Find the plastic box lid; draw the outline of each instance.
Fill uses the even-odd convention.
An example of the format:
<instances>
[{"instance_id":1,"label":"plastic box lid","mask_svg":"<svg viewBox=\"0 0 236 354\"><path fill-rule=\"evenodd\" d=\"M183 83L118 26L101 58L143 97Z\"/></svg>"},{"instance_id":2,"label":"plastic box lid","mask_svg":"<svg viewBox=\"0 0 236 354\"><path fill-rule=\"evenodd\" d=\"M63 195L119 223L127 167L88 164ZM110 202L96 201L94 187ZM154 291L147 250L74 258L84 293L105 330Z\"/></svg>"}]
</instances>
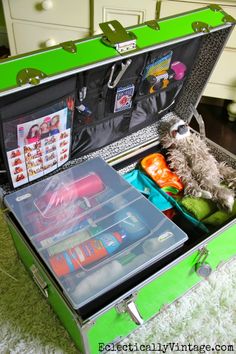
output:
<instances>
[{"instance_id":1,"label":"plastic box lid","mask_svg":"<svg viewBox=\"0 0 236 354\"><path fill-rule=\"evenodd\" d=\"M126 181L111 167L100 158L95 158L10 194L5 197L5 203L19 222L29 240L51 270L74 308L77 310L99 296L112 289L182 245L188 238L186 234Z\"/></svg>"}]
</instances>

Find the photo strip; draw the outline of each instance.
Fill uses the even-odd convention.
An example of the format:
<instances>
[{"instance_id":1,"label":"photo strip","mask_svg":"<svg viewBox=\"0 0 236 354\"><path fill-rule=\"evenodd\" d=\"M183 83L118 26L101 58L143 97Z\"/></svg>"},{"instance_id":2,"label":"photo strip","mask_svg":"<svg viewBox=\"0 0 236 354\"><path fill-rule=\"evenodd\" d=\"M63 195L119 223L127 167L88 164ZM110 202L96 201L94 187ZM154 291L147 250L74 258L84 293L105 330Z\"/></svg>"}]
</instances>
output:
<instances>
[{"instance_id":1,"label":"photo strip","mask_svg":"<svg viewBox=\"0 0 236 354\"><path fill-rule=\"evenodd\" d=\"M71 136L71 130L74 105L74 98L70 96L66 99L50 107L47 114L43 114L45 111L38 112L37 117L28 115L19 118L19 123L15 118L15 130L16 142L12 144L16 148L6 151L7 159L12 183L15 188L27 183L35 180L55 170L66 162L70 158Z\"/></svg>"}]
</instances>

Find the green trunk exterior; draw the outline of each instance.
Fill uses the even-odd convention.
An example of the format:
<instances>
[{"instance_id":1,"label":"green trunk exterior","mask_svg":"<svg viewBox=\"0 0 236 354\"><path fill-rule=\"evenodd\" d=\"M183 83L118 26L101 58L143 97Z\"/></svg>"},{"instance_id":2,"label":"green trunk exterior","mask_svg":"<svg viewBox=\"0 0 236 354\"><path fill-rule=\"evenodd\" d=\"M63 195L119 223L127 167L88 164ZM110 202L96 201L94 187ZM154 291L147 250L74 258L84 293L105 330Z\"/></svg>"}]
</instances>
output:
<instances>
[{"instance_id":1,"label":"green trunk exterior","mask_svg":"<svg viewBox=\"0 0 236 354\"><path fill-rule=\"evenodd\" d=\"M135 302L140 313L145 321L153 317L165 305L169 304L180 297L201 280L195 271L195 266L200 252L196 251L159 277L147 284L139 291ZM99 343L107 344L111 343L120 337L125 337L137 327L127 313L119 314L114 307L98 319L95 324L90 330L88 334L91 354L98 354ZM236 224L235 224L217 237L209 242L206 248L210 251L207 261L214 270L223 261L230 260L236 253Z\"/></svg>"},{"instance_id":2,"label":"green trunk exterior","mask_svg":"<svg viewBox=\"0 0 236 354\"><path fill-rule=\"evenodd\" d=\"M19 71L28 68L32 68L40 70L49 77L52 77L62 73L68 72L90 65L100 63L109 59L123 58L113 47L105 46L101 41L101 36L76 42L77 53L71 53L58 46L42 51L36 51L1 61L0 66L0 75L1 79L0 86L0 93L17 87L16 77ZM167 45L169 41L171 41L191 36L197 35L192 28L192 22L200 22L207 23L213 29L225 24L223 20L225 14L222 10L215 11L208 7L186 14L179 15L172 18L158 21L161 30L153 29L144 24L130 29L137 37L137 45L140 50L161 44Z\"/></svg>"},{"instance_id":3,"label":"green trunk exterior","mask_svg":"<svg viewBox=\"0 0 236 354\"><path fill-rule=\"evenodd\" d=\"M41 275L48 286L48 301L55 312L68 332L78 348L84 354L84 349L82 337L80 332L76 321L74 316L72 312L67 305L60 294L51 281L45 273L45 272L37 261L37 260L29 250L21 235L18 230L14 225L9 218L5 218L7 223L19 256L26 268L26 269L30 271L31 266L35 265L40 272Z\"/></svg>"},{"instance_id":4,"label":"green trunk exterior","mask_svg":"<svg viewBox=\"0 0 236 354\"><path fill-rule=\"evenodd\" d=\"M195 265L198 259L199 252L195 251L177 264L158 277L143 286L137 293L137 297L135 302L144 320L146 321L153 317L163 306L169 304L178 298L199 282L202 279L195 273ZM83 342L83 338L73 312L66 303L54 285L38 262L33 253L23 240L23 237L10 219L6 219L17 250L19 255L28 271L32 265L35 264L48 285L49 302L81 352L85 353ZM99 342L105 345L124 338L138 327L131 319L128 313L118 313L115 307L114 307L99 316L91 326L85 331L86 336L85 340L88 344L90 354L97 354L99 351ZM214 270L223 261L230 260L236 253L236 223L230 227L209 242L206 247L210 251L207 261Z\"/></svg>"}]
</instances>

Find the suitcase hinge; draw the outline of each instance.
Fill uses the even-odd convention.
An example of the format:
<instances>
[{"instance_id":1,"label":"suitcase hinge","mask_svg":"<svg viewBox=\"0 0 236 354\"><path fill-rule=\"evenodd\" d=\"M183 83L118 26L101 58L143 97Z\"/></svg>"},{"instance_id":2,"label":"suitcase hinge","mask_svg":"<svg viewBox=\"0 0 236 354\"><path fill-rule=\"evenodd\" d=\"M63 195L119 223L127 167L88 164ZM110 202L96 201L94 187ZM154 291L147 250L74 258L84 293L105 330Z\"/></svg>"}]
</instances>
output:
<instances>
[{"instance_id":1,"label":"suitcase hinge","mask_svg":"<svg viewBox=\"0 0 236 354\"><path fill-rule=\"evenodd\" d=\"M27 68L18 72L16 79L18 87L26 84L37 85L39 84L41 80L47 77L47 75L41 71L37 69L31 68Z\"/></svg>"},{"instance_id":2,"label":"suitcase hinge","mask_svg":"<svg viewBox=\"0 0 236 354\"><path fill-rule=\"evenodd\" d=\"M116 309L118 313L128 313L133 321L138 325L142 325L144 321L140 314L134 301L136 300L137 294L133 294L116 305Z\"/></svg>"},{"instance_id":3,"label":"suitcase hinge","mask_svg":"<svg viewBox=\"0 0 236 354\"><path fill-rule=\"evenodd\" d=\"M119 53L120 54L125 54L125 53L137 50L136 40L137 38L135 34L131 32L127 32L125 28L116 20L106 22L98 24L103 32L102 42L107 45L115 48Z\"/></svg>"},{"instance_id":4,"label":"suitcase hinge","mask_svg":"<svg viewBox=\"0 0 236 354\"><path fill-rule=\"evenodd\" d=\"M73 54L77 53L77 48L74 42L72 41L66 41L68 42L64 42L60 43L60 46L66 51Z\"/></svg>"},{"instance_id":5,"label":"suitcase hinge","mask_svg":"<svg viewBox=\"0 0 236 354\"><path fill-rule=\"evenodd\" d=\"M192 30L193 28L194 32L199 33L209 33L212 28L211 26L204 22L198 21L192 23Z\"/></svg>"},{"instance_id":6,"label":"suitcase hinge","mask_svg":"<svg viewBox=\"0 0 236 354\"><path fill-rule=\"evenodd\" d=\"M204 140L206 136L205 125L204 121L202 117L198 112L194 105L192 104L190 104L190 108L193 115L197 121L197 122L199 126L200 135ZM190 124L192 117L191 118L188 122L188 124Z\"/></svg>"},{"instance_id":7,"label":"suitcase hinge","mask_svg":"<svg viewBox=\"0 0 236 354\"><path fill-rule=\"evenodd\" d=\"M145 24L149 27L154 30L158 30L156 31L160 30L160 26L156 20L150 20L143 23Z\"/></svg>"}]
</instances>

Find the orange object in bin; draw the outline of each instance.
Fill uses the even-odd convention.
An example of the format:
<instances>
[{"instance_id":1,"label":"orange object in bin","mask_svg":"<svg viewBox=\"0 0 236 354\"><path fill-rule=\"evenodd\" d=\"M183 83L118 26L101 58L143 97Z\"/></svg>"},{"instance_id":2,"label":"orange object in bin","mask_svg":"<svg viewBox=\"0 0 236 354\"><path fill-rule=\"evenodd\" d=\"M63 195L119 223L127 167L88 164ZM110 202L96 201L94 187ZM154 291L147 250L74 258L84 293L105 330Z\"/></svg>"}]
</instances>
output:
<instances>
[{"instance_id":1,"label":"orange object in bin","mask_svg":"<svg viewBox=\"0 0 236 354\"><path fill-rule=\"evenodd\" d=\"M141 161L141 165L144 171L156 182L158 186L162 188L165 187L173 187L181 191L183 190L184 186L181 181L179 177L174 173L171 171L166 162L165 158L162 154L158 153L154 153L154 154L149 155L146 157Z\"/></svg>"}]
</instances>

